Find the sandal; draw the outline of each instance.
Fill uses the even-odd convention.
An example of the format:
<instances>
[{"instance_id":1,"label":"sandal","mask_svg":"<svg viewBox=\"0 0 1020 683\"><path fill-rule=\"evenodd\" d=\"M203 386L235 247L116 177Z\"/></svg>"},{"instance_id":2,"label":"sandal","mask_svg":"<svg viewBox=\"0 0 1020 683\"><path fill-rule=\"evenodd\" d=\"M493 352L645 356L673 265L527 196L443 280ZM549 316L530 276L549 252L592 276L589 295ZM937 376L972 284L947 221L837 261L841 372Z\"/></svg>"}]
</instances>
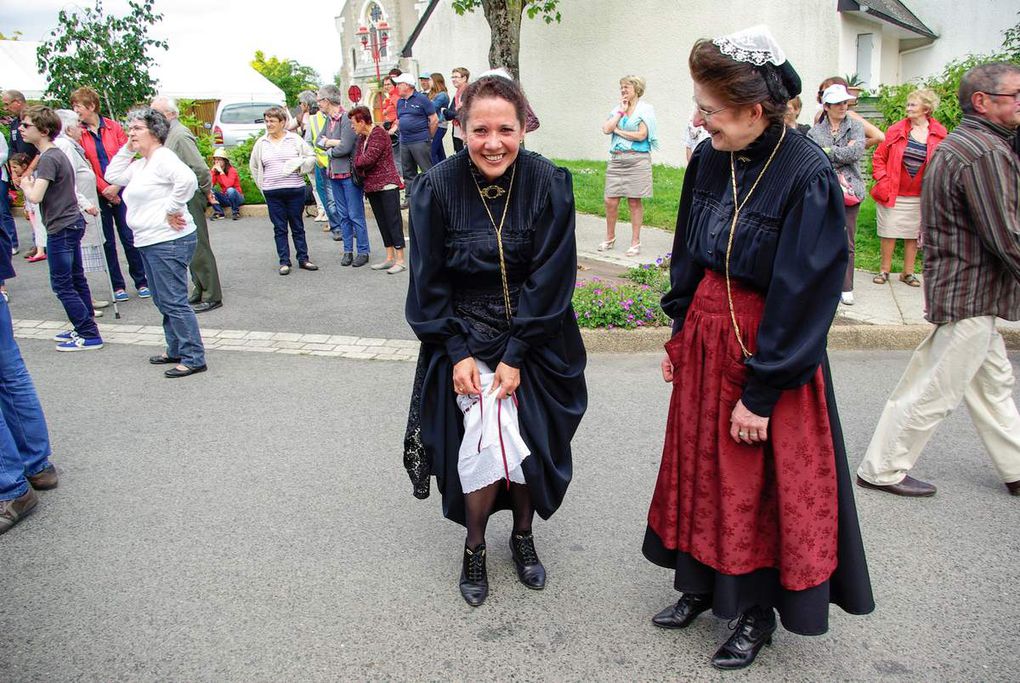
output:
<instances>
[{"instance_id":1,"label":"sandal","mask_svg":"<svg viewBox=\"0 0 1020 683\"><path fill-rule=\"evenodd\" d=\"M639 255L640 251L641 244L640 242L632 246L626 250L625 255L631 257Z\"/></svg>"},{"instance_id":2,"label":"sandal","mask_svg":"<svg viewBox=\"0 0 1020 683\"><path fill-rule=\"evenodd\" d=\"M879 272L873 279L873 283L880 285L886 284L888 282L890 275L888 272Z\"/></svg>"},{"instance_id":3,"label":"sandal","mask_svg":"<svg viewBox=\"0 0 1020 683\"><path fill-rule=\"evenodd\" d=\"M604 251L613 250L615 246L616 238L613 238L602 242L597 246L597 251Z\"/></svg>"},{"instance_id":4,"label":"sandal","mask_svg":"<svg viewBox=\"0 0 1020 683\"><path fill-rule=\"evenodd\" d=\"M901 273L899 277L900 281L912 287L920 287L921 284L918 278L912 273Z\"/></svg>"}]
</instances>

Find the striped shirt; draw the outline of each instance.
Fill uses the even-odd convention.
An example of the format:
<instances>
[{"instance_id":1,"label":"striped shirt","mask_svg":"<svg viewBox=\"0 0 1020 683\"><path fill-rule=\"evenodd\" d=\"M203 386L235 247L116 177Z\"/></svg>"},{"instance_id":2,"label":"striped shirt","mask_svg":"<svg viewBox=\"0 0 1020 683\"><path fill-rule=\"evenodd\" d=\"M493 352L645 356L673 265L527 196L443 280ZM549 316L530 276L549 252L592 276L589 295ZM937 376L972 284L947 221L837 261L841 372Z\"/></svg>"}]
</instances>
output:
<instances>
[{"instance_id":1,"label":"striped shirt","mask_svg":"<svg viewBox=\"0 0 1020 683\"><path fill-rule=\"evenodd\" d=\"M937 149L925 173L921 199L924 248L924 280L928 320L935 324L982 316L996 316L1009 320L1020 320L1020 161L1011 148L1013 131L976 116L968 115Z\"/></svg>"},{"instance_id":2,"label":"striped shirt","mask_svg":"<svg viewBox=\"0 0 1020 683\"><path fill-rule=\"evenodd\" d=\"M301 139L295 135L287 135L278 142L271 140L267 134L256 143L262 145L261 158L263 165L263 177L261 190L270 190L292 188L302 188L305 184L304 177L297 173L287 172L286 168L301 158Z\"/></svg>"},{"instance_id":3,"label":"striped shirt","mask_svg":"<svg viewBox=\"0 0 1020 683\"><path fill-rule=\"evenodd\" d=\"M906 148L904 149L903 162L905 169L911 178L915 178L922 168L927 159L927 144L923 142L919 142L912 137L908 135L907 144Z\"/></svg>"}]
</instances>

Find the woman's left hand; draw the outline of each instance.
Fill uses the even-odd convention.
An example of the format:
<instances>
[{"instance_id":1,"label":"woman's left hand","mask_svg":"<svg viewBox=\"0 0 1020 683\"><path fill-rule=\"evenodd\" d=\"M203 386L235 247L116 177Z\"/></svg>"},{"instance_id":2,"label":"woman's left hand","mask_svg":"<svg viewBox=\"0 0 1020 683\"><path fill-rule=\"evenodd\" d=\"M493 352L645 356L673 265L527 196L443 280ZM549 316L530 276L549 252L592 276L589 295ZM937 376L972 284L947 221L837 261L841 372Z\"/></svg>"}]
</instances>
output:
<instances>
[{"instance_id":1,"label":"woman's left hand","mask_svg":"<svg viewBox=\"0 0 1020 683\"><path fill-rule=\"evenodd\" d=\"M493 382L490 388L489 393L497 392L497 401L513 394L520 384L520 370L504 363L500 362L495 370Z\"/></svg>"},{"instance_id":2,"label":"woman's left hand","mask_svg":"<svg viewBox=\"0 0 1020 683\"><path fill-rule=\"evenodd\" d=\"M178 212L176 213L167 213L166 218L167 223L171 229L178 231L182 230L186 227L186 222L183 215L183 212Z\"/></svg>"},{"instance_id":3,"label":"woman's left hand","mask_svg":"<svg viewBox=\"0 0 1020 683\"><path fill-rule=\"evenodd\" d=\"M745 407L742 400L738 401L731 414L731 436L736 442L752 445L764 442L768 437L768 430L769 418L756 415Z\"/></svg>"}]
</instances>

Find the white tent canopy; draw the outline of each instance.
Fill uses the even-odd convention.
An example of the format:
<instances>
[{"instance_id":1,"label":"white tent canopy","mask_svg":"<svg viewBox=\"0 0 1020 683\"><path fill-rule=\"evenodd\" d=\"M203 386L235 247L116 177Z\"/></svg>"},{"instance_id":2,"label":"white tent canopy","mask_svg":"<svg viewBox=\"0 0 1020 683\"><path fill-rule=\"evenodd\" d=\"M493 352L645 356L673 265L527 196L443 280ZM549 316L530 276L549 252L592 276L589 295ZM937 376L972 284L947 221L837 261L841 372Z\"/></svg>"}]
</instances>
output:
<instances>
[{"instance_id":1,"label":"white tent canopy","mask_svg":"<svg viewBox=\"0 0 1020 683\"><path fill-rule=\"evenodd\" d=\"M214 68L205 53L171 49L167 51L157 50L153 76L158 80L157 91L161 94L177 98L199 99L284 102L285 97L283 92L250 66L249 62L239 55L232 59L219 57ZM31 41L0 41L0 89L14 89L22 91L28 99L40 99L47 86L45 77L38 72L36 64L36 49L40 43Z\"/></svg>"}]
</instances>

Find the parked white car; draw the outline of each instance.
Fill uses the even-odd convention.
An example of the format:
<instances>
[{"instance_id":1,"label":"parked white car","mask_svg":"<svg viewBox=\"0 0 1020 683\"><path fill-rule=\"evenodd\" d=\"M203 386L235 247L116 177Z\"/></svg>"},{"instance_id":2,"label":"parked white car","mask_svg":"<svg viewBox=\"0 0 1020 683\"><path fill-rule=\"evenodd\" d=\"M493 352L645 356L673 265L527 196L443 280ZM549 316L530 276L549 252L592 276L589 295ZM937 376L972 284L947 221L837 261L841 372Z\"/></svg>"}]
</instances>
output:
<instances>
[{"instance_id":1,"label":"parked white car","mask_svg":"<svg viewBox=\"0 0 1020 683\"><path fill-rule=\"evenodd\" d=\"M234 146L265 129L263 113L272 106L284 106L280 103L264 101L246 101L224 100L219 103L212 127L214 142L217 146L229 147Z\"/></svg>"}]
</instances>

